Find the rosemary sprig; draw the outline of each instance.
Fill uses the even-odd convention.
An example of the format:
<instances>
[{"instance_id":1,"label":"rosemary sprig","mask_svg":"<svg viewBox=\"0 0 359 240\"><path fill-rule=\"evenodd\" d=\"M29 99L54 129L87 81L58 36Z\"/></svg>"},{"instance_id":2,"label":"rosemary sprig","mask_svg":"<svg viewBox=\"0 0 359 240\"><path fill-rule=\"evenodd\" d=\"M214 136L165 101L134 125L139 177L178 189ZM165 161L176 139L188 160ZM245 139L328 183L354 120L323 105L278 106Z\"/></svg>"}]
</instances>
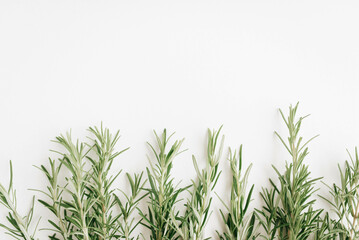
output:
<instances>
[{"instance_id":1,"label":"rosemary sprig","mask_svg":"<svg viewBox=\"0 0 359 240\"><path fill-rule=\"evenodd\" d=\"M347 239L342 237L343 236L343 232L340 225L338 220L332 219L330 217L328 212L326 212L324 216L320 218L317 222L317 231L314 233L313 240L334 240L338 239L342 240Z\"/></svg>"},{"instance_id":2,"label":"rosemary sprig","mask_svg":"<svg viewBox=\"0 0 359 240\"><path fill-rule=\"evenodd\" d=\"M169 141L173 134L171 134L168 138L166 129L165 128L160 138L155 131L156 140L158 151L148 142L156 160L154 165L148 156L150 168L147 168L147 174L150 187L145 189L149 196L148 209L147 215L140 210L140 214L144 221L140 222L151 231L150 239L156 240L169 239L174 239L176 234L175 230L172 226L176 220L175 218L171 219L170 217L173 211L175 204L178 200L178 195L187 188L179 188L173 184L174 179L171 176L171 172L173 165L173 161L176 156L181 153L180 149L184 139L175 141L168 151L166 149ZM177 216L178 212L174 214Z\"/></svg>"},{"instance_id":3,"label":"rosemary sprig","mask_svg":"<svg viewBox=\"0 0 359 240\"><path fill-rule=\"evenodd\" d=\"M92 206L91 212L92 216L91 226L91 240L109 240L115 238L117 231L117 221L120 215L113 215L113 206L115 205L114 192L112 185L113 183L121 172L120 170L116 175L110 176L109 174L110 169L115 158L128 149L127 148L119 152L115 152L115 147L120 137L118 130L113 136L107 127L105 129L101 123L101 128L94 127L90 127L89 131L96 137L92 139L93 145L89 145L97 157L86 156L91 164L90 176L89 180L92 184L88 184L89 199L95 199L95 202Z\"/></svg>"},{"instance_id":4,"label":"rosemary sprig","mask_svg":"<svg viewBox=\"0 0 359 240\"><path fill-rule=\"evenodd\" d=\"M56 219L56 223L55 221L49 219L48 221L53 228L51 229L44 229L54 232L54 234L48 237L52 240L56 240L60 239L56 237L56 233L59 233L64 240L73 240L72 236L70 235L71 229L71 223L66 220L67 211L62 206L62 196L65 188L59 186L59 179L58 179L62 166L61 162L57 165L54 159L53 161L50 157L49 160L50 167L49 169L42 165L36 168L40 169L44 173L48 181L47 192L40 190L34 190L44 194L49 200L39 199L38 201L55 215Z\"/></svg>"},{"instance_id":5,"label":"rosemary sprig","mask_svg":"<svg viewBox=\"0 0 359 240\"><path fill-rule=\"evenodd\" d=\"M17 206L16 191L13 187L13 172L12 163L10 160L10 179L9 186L7 189L0 183L0 202L3 206L7 208L8 212L7 220L9 225L1 224L0 223L0 227L4 228L7 232L5 233L16 239L31 240L36 239L34 237L38 223L37 224L33 233L30 233L30 225L33 217L34 209L34 201L35 197L33 197L33 201L28 214L23 217L17 210Z\"/></svg>"},{"instance_id":6,"label":"rosemary sprig","mask_svg":"<svg viewBox=\"0 0 359 240\"><path fill-rule=\"evenodd\" d=\"M231 191L230 204L225 204L223 200L217 195L224 205L226 209L227 213L225 214L221 209L220 212L223 220L225 224L225 232L221 233L217 231L218 237L222 240L243 240L256 239L258 235L256 232L257 226L256 221L256 217L253 213L249 217L247 213L250 201L252 200L252 196L254 185L252 185L247 195L246 190L248 180L248 176L252 165L251 163L245 171L243 175L242 170L242 144L238 151L238 156L236 149L233 153L230 147L229 150L229 160L231 169L232 177L232 186Z\"/></svg>"},{"instance_id":7,"label":"rosemary sprig","mask_svg":"<svg viewBox=\"0 0 359 240\"><path fill-rule=\"evenodd\" d=\"M343 240L353 240L359 238L359 160L358 151L355 147L354 157L347 150L350 160L345 162L343 170L338 163L338 165L340 176L340 185L334 184L331 188L327 185L329 188L332 199L328 199L320 196L325 200L331 205L338 218L337 227L337 232L338 239Z\"/></svg>"},{"instance_id":8,"label":"rosemary sprig","mask_svg":"<svg viewBox=\"0 0 359 240\"><path fill-rule=\"evenodd\" d=\"M88 198L89 193L88 190L88 184L90 177L88 170L85 169L86 165L86 157L90 149L86 149L86 144L81 142L78 139L75 144L71 138L71 134L67 132L66 136L61 135L56 138L58 143L66 148L66 153L57 152L63 157L59 159L63 165L70 172L71 176L68 180L69 184L65 189L64 187L65 192L69 194L71 198L70 200L63 200L61 204L69 213L66 217L67 221L71 222L72 226L70 234L81 240L90 240L89 228L89 224L91 220L90 211L97 200L92 198Z\"/></svg>"},{"instance_id":9,"label":"rosemary sprig","mask_svg":"<svg viewBox=\"0 0 359 240\"><path fill-rule=\"evenodd\" d=\"M128 172L126 175L128 182L130 185L131 193L127 194L121 190L120 191L123 195L125 197L125 201L121 201L119 197L115 194L115 199L116 203L120 210L120 213L118 221L118 235L119 239L132 240L139 239L139 236L136 237L132 236L132 234L136 227L141 223L142 219L136 221L132 215L134 211L137 207L139 203L147 194L140 195L141 192L145 183L142 179L143 175L143 171L141 174L135 174L132 177Z\"/></svg>"},{"instance_id":10,"label":"rosemary sprig","mask_svg":"<svg viewBox=\"0 0 359 240\"><path fill-rule=\"evenodd\" d=\"M197 175L198 181L192 181L193 189L191 193L191 197L187 200L185 215L180 219L181 223L179 224L173 220L173 228L176 229L177 233L182 240L202 240L206 238L204 236L205 232L205 228L212 212L210 209L212 200L211 194L219 178L221 172L218 168L223 148L224 140L224 135L222 137L218 148L217 146L218 140L222 126L216 131L208 130L207 160L205 169L199 170L196 158L192 155L193 162ZM178 216L172 214L171 219L178 219Z\"/></svg>"},{"instance_id":11,"label":"rosemary sprig","mask_svg":"<svg viewBox=\"0 0 359 240\"><path fill-rule=\"evenodd\" d=\"M291 161L286 163L285 170L282 175L273 165L273 167L278 176L280 183L278 187L270 178L272 189L263 189L261 196L266 205L257 213L261 216L260 221L266 234L263 238L271 239L306 240L313 233L317 232L317 224L322 210L314 210L315 199L311 198L315 191L314 184L321 178L311 179L308 167L303 162L308 153L307 144L317 136L312 138L303 144L302 143L303 138L298 135L301 127L302 121L307 116L296 119L296 115L298 104L295 107L289 106L289 116L286 118L281 110L280 111L282 117L289 131L288 142L287 144L280 135L276 131L275 133L288 151L291 157Z\"/></svg>"}]
</instances>

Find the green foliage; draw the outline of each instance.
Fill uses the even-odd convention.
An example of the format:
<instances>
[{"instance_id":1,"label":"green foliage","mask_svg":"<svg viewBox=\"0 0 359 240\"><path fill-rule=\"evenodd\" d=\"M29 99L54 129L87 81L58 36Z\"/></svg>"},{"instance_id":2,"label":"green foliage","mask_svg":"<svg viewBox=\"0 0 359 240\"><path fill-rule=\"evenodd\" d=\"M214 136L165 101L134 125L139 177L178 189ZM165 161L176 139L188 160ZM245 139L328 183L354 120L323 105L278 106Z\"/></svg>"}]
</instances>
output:
<instances>
[{"instance_id":1,"label":"green foliage","mask_svg":"<svg viewBox=\"0 0 359 240\"><path fill-rule=\"evenodd\" d=\"M251 163L245 171L243 175L242 170L242 145L241 145L238 152L238 157L237 155L237 151L232 152L231 147L229 150L229 159L232 175L232 184L230 201L229 205L225 204L223 200L218 196L221 200L225 207L228 214L225 214L221 209L220 211L222 218L225 224L225 232L221 234L217 231L218 236L222 240L237 240L241 239L243 240L256 239L258 235L256 232L257 227L255 214L253 214L249 217L247 213L250 202L252 200L252 196L254 185L252 185L247 195L246 190L248 180L248 176L252 165Z\"/></svg>"},{"instance_id":2,"label":"green foliage","mask_svg":"<svg viewBox=\"0 0 359 240\"><path fill-rule=\"evenodd\" d=\"M92 149L96 157L92 158L88 154L87 158L90 162L91 168L89 177L90 176L88 187L88 199L94 199L95 204L92 204L91 213L91 219L90 224L91 232L90 236L91 240L95 240L112 239L116 237L117 231L117 221L119 217L112 213L115 203L112 185L113 183L120 173L120 170L115 176L110 176L109 173L111 167L114 159L123 152L127 150L128 148L119 152L115 152L115 147L120 137L118 130L114 135L110 134L109 129L104 129L101 124L101 129L94 127L90 127L89 130L95 137L92 141L94 143Z\"/></svg>"},{"instance_id":3,"label":"green foliage","mask_svg":"<svg viewBox=\"0 0 359 240\"><path fill-rule=\"evenodd\" d=\"M64 210L62 204L62 199L64 188L59 187L59 176L62 167L62 163L60 161L57 165L55 161L49 158L50 169L48 169L42 164L39 168L45 175L48 181L47 192L39 190L35 190L44 194L49 199L47 201L40 199L38 201L53 213L56 217L56 221L48 220L53 229L50 229L55 232L52 236L48 236L53 240L58 239L56 236L56 233L60 234L63 239L67 240L71 240L73 239L71 235L72 227L71 222L67 221L66 218L68 212L65 208Z\"/></svg>"},{"instance_id":4,"label":"green foliage","mask_svg":"<svg viewBox=\"0 0 359 240\"><path fill-rule=\"evenodd\" d=\"M129 188L129 192L116 188L114 184L122 170L113 172L113 161L128 148L118 152L115 150L120 137L118 130L113 134L101 125L101 128L89 127L90 136L86 142L74 141L69 133L56 137L56 141L63 150L55 152L60 156L56 159L49 158L48 165L37 167L46 177L47 186L45 190L38 190L43 196L39 201L52 215L48 220L50 227L42 230L50 231L49 240L138 240L142 234L136 236L136 227L141 224L150 230L150 240L206 240L205 229L211 215L212 195L221 173L219 166L225 136L220 136L222 127L215 131L208 130L207 155L204 169L199 168L196 157L192 155L193 165L197 176L190 186L179 187L179 183L175 185L172 175L173 161L180 152L184 139L168 144L173 135L167 136L166 128L159 137L155 131L156 145L149 144L155 158L148 157L150 167L146 169L147 179L144 179L143 172L133 175L125 173ZM242 169L242 146L233 152L229 148L229 161L231 169L232 184L229 204L219 197L225 207L220 212L226 230L217 233L220 240L253 240L260 237L267 240L350 240L359 239L359 155L356 147L354 157L350 155L350 161L345 162L344 168L339 167L341 183L329 187L331 199L324 198L331 206L335 213L334 219L322 209L315 209L315 184L321 178L312 178L308 167L304 162L308 153L308 144L314 137L305 142L299 133L303 121L307 116L296 118L298 105L289 107L289 114L286 118L281 110L279 110L289 132L287 139L283 139L276 131L275 133L290 155L290 161L286 162L283 174L273 165L278 180L270 180L270 188L262 188L260 195L264 203L263 207L251 213L248 209L253 195L254 185L247 192L248 177L252 164L246 169ZM0 183L0 202L7 211L6 222L0 225L12 239L25 240L35 240L37 225L32 230L32 223L34 211L34 200L27 215L23 216L17 210L16 192L13 186L13 169L10 161L10 181L8 189ZM146 212L139 210L140 202L148 196ZM180 195L187 192L189 196L184 204L179 206ZM262 235L257 229L262 228ZM148 187L144 186L148 180ZM183 208L183 212L178 211Z\"/></svg>"},{"instance_id":5,"label":"green foliage","mask_svg":"<svg viewBox=\"0 0 359 240\"><path fill-rule=\"evenodd\" d=\"M63 189L70 197L68 200L64 198L61 202L61 206L69 212L66 216L66 221L71 222L72 225L70 235L76 236L76 239L86 240L90 240L89 226L92 218L91 215L91 210L97 200L89 196L88 184L91 179L91 175L89 171L85 169L86 165L87 155L90 150L85 143L77 141L75 143L72 141L71 134L67 132L66 136L61 135L56 138L58 143L64 147L66 151L63 153L58 152L61 156L60 161L63 165L67 169L71 176L67 179L68 183L67 187Z\"/></svg>"},{"instance_id":6,"label":"green foliage","mask_svg":"<svg viewBox=\"0 0 359 240\"><path fill-rule=\"evenodd\" d=\"M170 217L173 210L178 199L178 195L187 188L179 188L173 184L174 179L171 176L171 172L173 165L173 161L176 156L181 153L180 149L184 139L175 141L168 151L165 151L169 141L173 134L168 137L166 129L165 128L160 138L154 131L158 150L148 142L148 144L152 150L155 157L155 163L154 165L149 157L150 168L147 168L148 182L149 180L150 187L146 189L149 197L148 208L148 213L146 214L141 211L141 215L144 220L142 224L148 228L151 232L150 239L156 240L167 239L174 239L176 234L175 229L171 226L175 224L170 221L176 221L176 218L171 219ZM177 216L178 212L174 214Z\"/></svg>"},{"instance_id":7,"label":"green foliage","mask_svg":"<svg viewBox=\"0 0 359 240\"><path fill-rule=\"evenodd\" d=\"M337 231L336 236L338 237L335 239L346 240L351 240L359 238L359 174L359 160L358 151L356 147L355 150L354 157L348 152L351 161L345 161L344 168L342 169L339 164L338 166L340 174L340 185L333 184L333 186L329 187L332 198L333 199L329 199L322 197L325 200L331 205L338 219L335 226Z\"/></svg>"},{"instance_id":8,"label":"green foliage","mask_svg":"<svg viewBox=\"0 0 359 240\"><path fill-rule=\"evenodd\" d=\"M120 136L118 130L113 136L108 129L102 126L99 128L90 126L89 131L94 137L89 138L89 143L77 141L74 143L69 132L66 136L60 135L55 141L65 148L65 152L57 152L61 155L58 161L49 159L49 169L42 165L39 168L45 175L48 181L47 191L41 191L48 199L41 199L38 201L54 214L56 220L49 219L53 234L48 237L53 240L61 239L68 240L100 240L123 239L129 240L135 238L131 235L138 223L134 225L133 219L131 215L136 208L138 203L142 184L142 174L134 176L134 180L129 174L126 175L131 187L131 195L127 195L123 192L126 199L122 201L114 192L113 184L119 175L121 171L119 171L114 175L109 174L111 167L115 158L128 149L128 148L116 153L115 148ZM59 180L59 176L62 171L70 176ZM65 182L64 186L60 186L60 182Z\"/></svg>"},{"instance_id":9,"label":"green foliage","mask_svg":"<svg viewBox=\"0 0 359 240\"><path fill-rule=\"evenodd\" d=\"M291 161L286 163L283 175L273 166L274 169L278 176L279 187L270 179L272 189L262 189L261 196L265 204L262 210L258 211L260 221L265 233L264 238L269 239L307 240L309 236L317 231L317 224L320 219L321 210L315 210L313 205L316 201L312 197L316 190L314 184L321 178L311 179L308 167L303 162L308 153L307 144L317 136L311 138L302 145L302 137L298 136L303 119L308 116L296 118L296 115L298 104L295 107L289 106L289 116L286 118L280 109L281 115L289 131L289 135L286 143L280 135L276 132L275 133L279 138L291 156Z\"/></svg>"},{"instance_id":10,"label":"green foliage","mask_svg":"<svg viewBox=\"0 0 359 240\"><path fill-rule=\"evenodd\" d=\"M218 140L222 126L218 131L213 130L213 131L208 130L207 158L206 167L205 169L199 170L196 158L192 155L193 162L197 175L198 181L192 181L193 185L193 189L191 193L191 197L187 200L186 207L186 211L184 216L180 218L181 224L174 222L173 226L182 240L204 240L204 231L212 211L210 210L212 199L211 193L215 186L221 173L218 168L224 142L224 137L223 135L219 147L217 148ZM177 218L177 215L172 214L171 220Z\"/></svg>"},{"instance_id":11,"label":"green foliage","mask_svg":"<svg viewBox=\"0 0 359 240\"><path fill-rule=\"evenodd\" d=\"M7 234L16 239L33 240L35 239L34 234L35 236L36 227L33 234L30 233L30 225L33 217L34 209L34 197L32 203L32 204L28 213L25 217L21 216L17 209L16 191L13 187L13 174L12 163L10 160L10 181L9 186L7 189L0 183L0 203L7 208L8 212L8 216L6 217L8 224L0 224L0 228L1 227L5 229Z\"/></svg>"},{"instance_id":12,"label":"green foliage","mask_svg":"<svg viewBox=\"0 0 359 240\"><path fill-rule=\"evenodd\" d=\"M124 197L125 197L125 201L121 200L116 194L115 197L116 204L120 210L120 214L118 218L118 231L119 235L118 235L120 239L130 240L139 239L139 236L133 238L133 232L137 226L137 225L141 223L142 219L136 221L132 216L134 210L137 209L138 203L147 195L140 195L141 191L145 183L142 179L143 175L143 171L141 174L136 174L132 177L130 174L126 173L127 179L130 185L131 190L131 194L126 194L124 191L120 190Z\"/></svg>"},{"instance_id":13,"label":"green foliage","mask_svg":"<svg viewBox=\"0 0 359 240\"><path fill-rule=\"evenodd\" d=\"M333 240L337 239L337 237L342 235L342 230L341 230L337 220L335 220L331 219L327 211L322 219L321 217L317 222L317 229L315 233L314 232L313 240ZM346 238L338 238L341 239L341 240Z\"/></svg>"}]
</instances>

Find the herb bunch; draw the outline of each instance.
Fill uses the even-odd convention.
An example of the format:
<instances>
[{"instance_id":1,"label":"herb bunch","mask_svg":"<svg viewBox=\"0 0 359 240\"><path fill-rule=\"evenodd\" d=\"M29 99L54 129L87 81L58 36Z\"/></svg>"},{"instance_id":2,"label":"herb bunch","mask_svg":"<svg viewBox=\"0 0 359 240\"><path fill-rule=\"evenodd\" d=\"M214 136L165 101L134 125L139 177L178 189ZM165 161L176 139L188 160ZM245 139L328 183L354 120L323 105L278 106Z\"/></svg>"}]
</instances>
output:
<instances>
[{"instance_id":1,"label":"herb bunch","mask_svg":"<svg viewBox=\"0 0 359 240\"><path fill-rule=\"evenodd\" d=\"M184 139L177 140L170 144L172 134L168 136L165 128L160 136L155 132L156 145L148 144L153 153L153 158L148 157L150 167L146 168L147 180L143 172L136 174L126 173L126 179L130 188L129 192L116 188L115 182L122 170L113 172L113 163L127 148L117 153L116 149L120 136L118 131L113 134L101 125L101 127L89 127L90 136L87 141L72 140L71 133L58 136L55 141L63 148L56 159L49 158L47 166L42 165L38 167L47 179L47 186L45 190L36 190L44 195L38 201L53 214L48 221L50 227L42 230L50 231L49 240L138 240L146 236L136 234L136 228L141 224L150 230L150 240L206 240L205 231L212 212L213 192L221 173L219 166L225 138L221 134L222 127L217 130L208 130L206 166L200 170L196 157L192 156L194 168L197 176L189 186L182 187L172 178L173 162L180 152ZM286 162L283 174L273 165L277 177L276 181L269 179L270 188L262 188L260 195L265 205L253 213L248 210L255 189L252 184L247 192L248 178L252 163L245 170L242 165L242 144L238 150L229 150L229 159L232 181L230 200L227 204L218 196L225 208L219 211L225 226L225 230L217 233L219 240L253 240L260 237L267 240L350 240L359 239L359 157L357 147L353 155L349 154L350 160L345 162L343 169L339 164L340 183L328 187L332 199L323 198L330 204L336 215L333 219L328 213L314 207L315 202L316 182L321 178L312 178L308 166L304 162L308 154L308 145L316 136L305 142L300 135L302 122L307 116L297 117L298 104L289 108L289 113L287 117L279 110L289 132L287 139L274 132L290 155L290 161ZM0 202L7 210L6 222L0 225L12 239L25 240L34 240L38 223L33 225L34 199L28 213L22 216L17 209L16 191L13 186L13 169L10 161L10 182L7 188L0 184ZM147 196L147 211L139 211L139 203ZM185 203L179 206L180 195L186 192L190 194ZM262 228L261 234L256 230ZM183 212L178 211L182 206Z\"/></svg>"}]
</instances>

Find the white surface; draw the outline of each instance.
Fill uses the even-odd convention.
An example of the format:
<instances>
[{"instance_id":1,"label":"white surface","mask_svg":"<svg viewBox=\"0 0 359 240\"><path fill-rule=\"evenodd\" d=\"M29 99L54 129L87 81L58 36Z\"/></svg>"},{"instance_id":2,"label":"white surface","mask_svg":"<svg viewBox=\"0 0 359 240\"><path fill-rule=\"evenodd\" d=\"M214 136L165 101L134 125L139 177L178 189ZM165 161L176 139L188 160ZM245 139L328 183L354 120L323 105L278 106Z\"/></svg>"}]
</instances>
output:
<instances>
[{"instance_id":1,"label":"white surface","mask_svg":"<svg viewBox=\"0 0 359 240\"><path fill-rule=\"evenodd\" d=\"M338 180L337 163L347 159L346 148L352 150L359 141L359 43L359 1L353 1L161 1L26 1L2 0L0 5L0 98L1 123L0 181L7 184L9 159L13 159L15 172L15 186L18 190L19 210L26 211L32 194L27 188L44 188L44 178L32 165L46 164L48 156L54 156L48 150L58 147L49 141L72 128L74 136L84 138L88 126L98 124L102 121L113 130L121 129L122 135L119 148L130 146L130 150L120 157L115 167L131 172L143 170L148 164L145 155L150 152L144 142L153 141L152 128L160 132L165 126L179 138L186 137L184 147L189 149L175 160L174 176L185 183L194 176L190 154L195 154L199 159L204 156L207 127L216 128L223 124L226 137L226 146L238 147L243 142L245 164L254 163L249 180L256 185L253 206L260 207L259 188L268 184L268 177L275 176L270 164L281 167L288 156L273 133L274 129L286 134L277 109L281 107L286 110L290 103L301 102L299 113L313 115L303 124L303 135L309 137L318 133L322 135L310 145L310 154L307 160L314 177L321 176L329 183ZM229 179L227 162L222 158L221 167L224 171L216 190L221 195L228 193ZM215 208L205 236L215 236L215 229L221 229L217 207ZM38 205L36 217L48 213ZM214 207L221 206L215 196ZM37 236L46 239L44 231ZM322 193L326 193L323 185L319 184ZM1 229L0 239L5 238Z\"/></svg>"}]
</instances>

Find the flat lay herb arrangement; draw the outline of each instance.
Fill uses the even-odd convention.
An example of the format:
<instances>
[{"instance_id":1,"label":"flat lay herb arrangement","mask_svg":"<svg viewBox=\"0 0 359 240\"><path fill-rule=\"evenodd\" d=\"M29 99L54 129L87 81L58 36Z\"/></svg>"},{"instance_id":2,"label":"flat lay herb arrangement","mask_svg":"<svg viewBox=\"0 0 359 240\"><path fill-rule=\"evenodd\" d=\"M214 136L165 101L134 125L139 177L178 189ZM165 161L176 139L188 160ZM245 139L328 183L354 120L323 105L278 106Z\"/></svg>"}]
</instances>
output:
<instances>
[{"instance_id":1,"label":"flat lay herb arrangement","mask_svg":"<svg viewBox=\"0 0 359 240\"><path fill-rule=\"evenodd\" d=\"M115 239L136 240L140 239L163 240L201 240L210 239L206 234L206 226L214 210L220 214L223 224L217 227L217 240L251 240L255 239L276 240L350 240L359 239L359 157L357 147L353 153L348 152L349 160L339 165L340 183L329 184L321 182L322 176L312 176L306 157L309 153L309 143L318 136L305 140L300 135L303 121L307 116L297 117L298 104L289 107L289 112L287 116L279 110L288 131L287 137L275 132L284 149L289 153L290 161L285 162L283 173L273 166L277 179L269 179L269 187L261 189L259 197L264 205L252 211L251 201L256 198L254 185L248 182L252 163L244 164L242 144L238 149L229 148L225 152L224 137L221 133L222 126L217 130L208 130L206 159L199 159L192 155L193 165L196 175L189 185L184 185L172 176L173 163L184 150L182 146L184 139L173 139L175 134L168 134L165 128L160 135L154 132L155 144L147 142L151 152L148 156L148 167L144 171L133 174L125 173L129 188L128 192L115 186L116 180L121 174L121 169L113 169L113 164L128 148L116 152L120 138L119 131L113 133L109 129L102 126L88 128L88 140L84 142L73 139L70 133L56 137L55 142L64 150L54 152L59 156L55 159L49 158L48 163L37 167L44 176L47 184L46 188L31 189L36 195L27 214L22 216L17 209L17 197L13 182L13 169L10 161L10 179L7 185L0 184L0 202L7 212L7 216L0 226L11 239L36 240L37 231L47 231L50 240L111 240ZM221 196L216 193L215 187L222 178L219 163L227 158L230 169L231 188L229 196ZM41 228L44 219L34 219L37 203L47 209L49 214L48 223L49 228ZM327 186L329 197L317 195L317 189L323 184ZM323 199L330 205L329 209L316 208L317 199ZM138 231L137 226L142 226L149 230L149 238ZM212 203L214 198L218 198L223 206L219 209L215 209ZM206 165L202 170L199 166L200 161Z\"/></svg>"}]
</instances>

